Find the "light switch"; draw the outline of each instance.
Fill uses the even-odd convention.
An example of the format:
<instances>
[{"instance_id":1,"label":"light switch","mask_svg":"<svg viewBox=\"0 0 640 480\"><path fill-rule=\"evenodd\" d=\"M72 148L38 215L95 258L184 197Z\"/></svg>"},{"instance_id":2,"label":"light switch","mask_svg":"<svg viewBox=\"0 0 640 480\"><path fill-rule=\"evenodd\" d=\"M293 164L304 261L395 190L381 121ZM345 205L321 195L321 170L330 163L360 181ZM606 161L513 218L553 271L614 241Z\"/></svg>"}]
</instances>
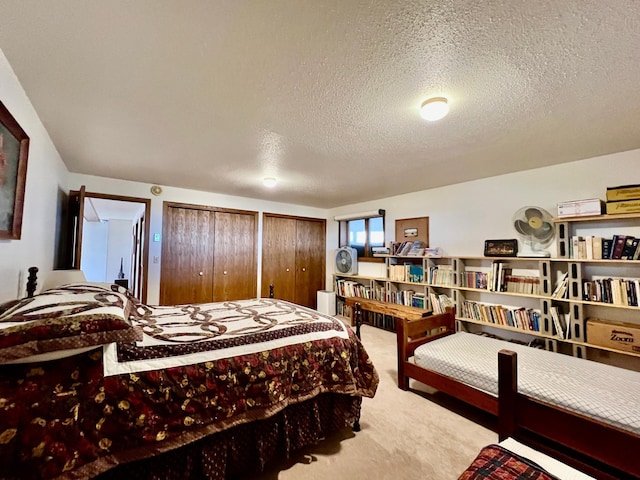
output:
<instances>
[{"instance_id":1,"label":"light switch","mask_svg":"<svg viewBox=\"0 0 640 480\"><path fill-rule=\"evenodd\" d=\"M159 263L159 256L154 256L153 259L153 263L155 264Z\"/></svg>"},{"instance_id":2,"label":"light switch","mask_svg":"<svg viewBox=\"0 0 640 480\"><path fill-rule=\"evenodd\" d=\"M153 239L154 237L154 242L160 242L161 238L160 234L159 233L155 233Z\"/></svg>"}]
</instances>

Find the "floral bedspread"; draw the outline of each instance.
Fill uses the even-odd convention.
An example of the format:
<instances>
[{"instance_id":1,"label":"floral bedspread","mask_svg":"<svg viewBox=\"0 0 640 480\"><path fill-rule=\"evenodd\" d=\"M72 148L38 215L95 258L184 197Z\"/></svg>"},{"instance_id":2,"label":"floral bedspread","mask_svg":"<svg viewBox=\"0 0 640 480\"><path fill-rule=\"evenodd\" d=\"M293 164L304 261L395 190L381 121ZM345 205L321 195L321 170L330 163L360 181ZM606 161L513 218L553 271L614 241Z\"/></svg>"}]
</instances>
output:
<instances>
[{"instance_id":1,"label":"floral bedspread","mask_svg":"<svg viewBox=\"0 0 640 480\"><path fill-rule=\"evenodd\" d=\"M461 475L458 480L559 480L533 462L496 444L485 446L470 466Z\"/></svg>"},{"instance_id":2,"label":"floral bedspread","mask_svg":"<svg viewBox=\"0 0 640 480\"><path fill-rule=\"evenodd\" d=\"M227 314L208 315L201 306L181 306L182 313L167 315L167 310L138 305L137 321L149 338L137 343L112 345L70 357L46 362L0 366L0 477L25 479L88 478L122 463L166 451L216 432L254 420L268 418L286 407L325 392L372 397L377 389L378 376L366 351L350 329L343 329L329 318L313 319L314 314L279 303L280 314L251 314L253 328L227 317L237 317L238 304L231 304ZM109 347L119 363L129 365L127 372L104 375ZM169 367L151 370L141 365L145 352L152 360L174 358ZM206 350L216 352L210 359L187 363L188 354L202 355ZM204 334L188 338L185 322ZM227 335L209 335L223 326ZM285 341L284 331L289 331L294 341ZM257 339L264 344L259 348L249 346ZM231 356L220 354L226 351L235 353Z\"/></svg>"}]
</instances>

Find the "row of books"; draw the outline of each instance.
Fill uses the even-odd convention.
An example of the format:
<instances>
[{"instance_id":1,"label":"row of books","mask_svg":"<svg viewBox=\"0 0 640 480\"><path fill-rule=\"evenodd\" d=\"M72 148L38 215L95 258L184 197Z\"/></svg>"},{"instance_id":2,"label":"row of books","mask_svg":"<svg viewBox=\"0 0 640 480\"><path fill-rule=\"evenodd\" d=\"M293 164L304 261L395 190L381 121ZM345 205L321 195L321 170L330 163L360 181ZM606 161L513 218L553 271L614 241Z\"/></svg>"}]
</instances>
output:
<instances>
[{"instance_id":1,"label":"row of books","mask_svg":"<svg viewBox=\"0 0 640 480\"><path fill-rule=\"evenodd\" d=\"M555 288L551 296L558 299L569 298L569 291L568 287L569 283L568 272L564 272L561 276L557 283Z\"/></svg>"},{"instance_id":2,"label":"row of books","mask_svg":"<svg viewBox=\"0 0 640 480\"><path fill-rule=\"evenodd\" d=\"M358 297L367 299L371 299L383 301L386 296L386 289L379 286L370 287L372 286L367 286L355 281L343 279L336 279L336 294L343 297Z\"/></svg>"},{"instance_id":3,"label":"row of books","mask_svg":"<svg viewBox=\"0 0 640 480\"><path fill-rule=\"evenodd\" d=\"M452 265L442 265L432 266L427 269L425 278L425 269L420 265L402 264L404 265L389 265L389 281L421 283L426 282L433 285L450 286L454 286L454 273Z\"/></svg>"},{"instance_id":4,"label":"row of books","mask_svg":"<svg viewBox=\"0 0 640 480\"><path fill-rule=\"evenodd\" d=\"M416 308L430 309L428 297L423 293L410 290L401 290L397 291L386 292L386 298L381 301L383 301L400 305L418 307Z\"/></svg>"},{"instance_id":5,"label":"row of books","mask_svg":"<svg viewBox=\"0 0 640 480\"><path fill-rule=\"evenodd\" d=\"M533 331L540 332L540 311L535 309L520 307L506 307L501 305L489 304L467 300L462 303L462 316L487 323L508 326L528 331Z\"/></svg>"},{"instance_id":6,"label":"row of books","mask_svg":"<svg viewBox=\"0 0 640 480\"><path fill-rule=\"evenodd\" d=\"M563 313L559 308L555 306L551 306L550 309L551 319L552 317L554 335L561 339L571 339L571 327L570 315L567 313Z\"/></svg>"},{"instance_id":7,"label":"row of books","mask_svg":"<svg viewBox=\"0 0 640 480\"><path fill-rule=\"evenodd\" d=\"M392 253L392 255L405 256L423 256L425 251L426 244L422 241L404 241L406 242L393 243L390 250Z\"/></svg>"},{"instance_id":8,"label":"row of books","mask_svg":"<svg viewBox=\"0 0 640 480\"><path fill-rule=\"evenodd\" d=\"M444 294L439 294L431 293L430 296L431 308L434 314L443 313L446 311L446 308L454 307L454 303L452 299L448 296Z\"/></svg>"},{"instance_id":9,"label":"row of books","mask_svg":"<svg viewBox=\"0 0 640 480\"><path fill-rule=\"evenodd\" d=\"M617 305L638 306L638 299L640 295L640 279L603 278L583 281L583 299L587 301L607 303Z\"/></svg>"},{"instance_id":10,"label":"row of books","mask_svg":"<svg viewBox=\"0 0 640 480\"><path fill-rule=\"evenodd\" d=\"M512 269L503 265L502 263L497 262L492 265L491 270L487 272L468 270L460 274L460 283L462 287L482 289L490 291L531 294L536 295L540 294L540 277L532 275L514 275Z\"/></svg>"},{"instance_id":11,"label":"row of books","mask_svg":"<svg viewBox=\"0 0 640 480\"><path fill-rule=\"evenodd\" d=\"M412 256L439 257L443 255L443 250L439 247L427 247L425 242L421 241L408 241L404 242L393 242L389 244L388 251L391 255L400 256Z\"/></svg>"},{"instance_id":12,"label":"row of books","mask_svg":"<svg viewBox=\"0 0 640 480\"><path fill-rule=\"evenodd\" d=\"M569 246L569 257L576 259L595 259L593 260L605 259L638 260L640 257L640 238L627 235L615 235L611 238L606 238L595 236L572 236Z\"/></svg>"},{"instance_id":13,"label":"row of books","mask_svg":"<svg viewBox=\"0 0 640 480\"><path fill-rule=\"evenodd\" d=\"M428 282L433 285L448 286L453 286L455 276L454 271L452 265L437 265L429 268L428 275Z\"/></svg>"},{"instance_id":14,"label":"row of books","mask_svg":"<svg viewBox=\"0 0 640 480\"><path fill-rule=\"evenodd\" d=\"M389 265L389 281L423 283L424 281L424 268L420 265L405 264L401 265Z\"/></svg>"}]
</instances>

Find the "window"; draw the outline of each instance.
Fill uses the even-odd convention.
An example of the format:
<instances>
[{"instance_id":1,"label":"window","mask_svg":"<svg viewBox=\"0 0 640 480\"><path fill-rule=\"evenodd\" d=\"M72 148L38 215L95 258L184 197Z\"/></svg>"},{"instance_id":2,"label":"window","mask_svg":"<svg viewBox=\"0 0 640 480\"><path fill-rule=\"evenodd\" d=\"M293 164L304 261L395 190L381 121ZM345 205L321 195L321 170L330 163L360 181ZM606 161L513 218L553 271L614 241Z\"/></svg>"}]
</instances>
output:
<instances>
[{"instance_id":1,"label":"window","mask_svg":"<svg viewBox=\"0 0 640 480\"><path fill-rule=\"evenodd\" d=\"M349 246L356 249L359 260L364 258L373 260L372 247L384 247L385 240L384 229L384 216L377 216L368 218L359 218L340 221L339 246ZM381 259L374 259L376 261Z\"/></svg>"}]
</instances>

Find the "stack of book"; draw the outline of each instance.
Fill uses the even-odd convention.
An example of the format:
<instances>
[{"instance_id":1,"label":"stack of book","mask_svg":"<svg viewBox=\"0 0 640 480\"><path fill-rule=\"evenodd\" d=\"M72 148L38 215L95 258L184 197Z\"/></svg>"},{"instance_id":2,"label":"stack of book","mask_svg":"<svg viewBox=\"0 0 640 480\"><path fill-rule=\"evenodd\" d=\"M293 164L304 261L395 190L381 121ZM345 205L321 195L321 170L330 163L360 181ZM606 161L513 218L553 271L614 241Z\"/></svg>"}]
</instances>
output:
<instances>
[{"instance_id":1,"label":"stack of book","mask_svg":"<svg viewBox=\"0 0 640 480\"><path fill-rule=\"evenodd\" d=\"M626 185L614 187L608 187L606 195L606 214L612 214L635 213L640 213L640 184L634 185Z\"/></svg>"},{"instance_id":2,"label":"stack of book","mask_svg":"<svg viewBox=\"0 0 640 480\"><path fill-rule=\"evenodd\" d=\"M640 238L628 235L617 234L610 238L605 238L594 236L572 236L569 247L570 253L568 257L578 259L591 259L598 260L603 259L626 260L638 260L640 257Z\"/></svg>"}]
</instances>

